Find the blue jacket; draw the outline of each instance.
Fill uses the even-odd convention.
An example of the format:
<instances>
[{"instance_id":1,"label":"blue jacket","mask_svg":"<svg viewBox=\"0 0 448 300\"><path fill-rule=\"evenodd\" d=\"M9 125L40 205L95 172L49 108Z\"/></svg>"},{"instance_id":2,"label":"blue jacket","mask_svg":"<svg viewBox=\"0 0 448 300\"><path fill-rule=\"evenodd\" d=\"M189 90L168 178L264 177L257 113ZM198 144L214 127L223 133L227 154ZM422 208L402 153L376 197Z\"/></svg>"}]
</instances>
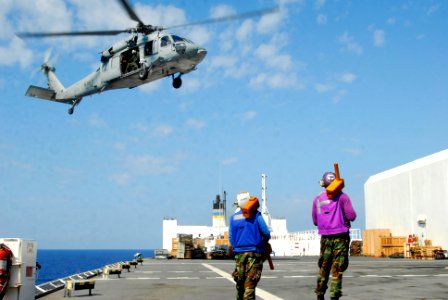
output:
<instances>
[{"instance_id":1,"label":"blue jacket","mask_svg":"<svg viewBox=\"0 0 448 300\"><path fill-rule=\"evenodd\" d=\"M237 253L246 252L250 252L265 253L265 244L270 238L270 232L260 212L258 212L253 216L249 218L245 218L240 210L231 216L229 230L229 241L233 248L233 252Z\"/></svg>"}]
</instances>

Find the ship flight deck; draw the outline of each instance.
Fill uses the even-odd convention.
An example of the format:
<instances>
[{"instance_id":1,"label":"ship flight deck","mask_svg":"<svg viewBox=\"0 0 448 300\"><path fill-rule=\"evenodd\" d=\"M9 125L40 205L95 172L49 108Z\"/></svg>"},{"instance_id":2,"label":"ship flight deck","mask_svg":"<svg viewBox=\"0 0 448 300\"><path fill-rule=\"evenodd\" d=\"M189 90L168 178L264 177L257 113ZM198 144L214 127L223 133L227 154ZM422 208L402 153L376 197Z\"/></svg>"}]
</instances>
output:
<instances>
[{"instance_id":1,"label":"ship flight deck","mask_svg":"<svg viewBox=\"0 0 448 300\"><path fill-rule=\"evenodd\" d=\"M119 279L117 275L110 275L106 279L101 275L92 278L95 282L95 286L90 297L87 289L72 292L71 298L79 298L97 300L105 299L109 300L128 299L134 300L173 299L205 299L224 300L235 299L235 286L230 274L233 270L234 264L233 260L169 260L145 259L142 265L138 264L137 268L132 267L129 273L124 269ZM349 269L344 273L343 285L344 299L447 299L448 283L448 260L418 260L379 258L351 257ZM278 299L316 299L314 292L317 270L317 257L306 257L295 258L274 258L275 270L270 270L266 262L264 268L262 278L257 288L257 299L273 300ZM40 298L45 300L68 299L64 297L64 289Z\"/></svg>"}]
</instances>

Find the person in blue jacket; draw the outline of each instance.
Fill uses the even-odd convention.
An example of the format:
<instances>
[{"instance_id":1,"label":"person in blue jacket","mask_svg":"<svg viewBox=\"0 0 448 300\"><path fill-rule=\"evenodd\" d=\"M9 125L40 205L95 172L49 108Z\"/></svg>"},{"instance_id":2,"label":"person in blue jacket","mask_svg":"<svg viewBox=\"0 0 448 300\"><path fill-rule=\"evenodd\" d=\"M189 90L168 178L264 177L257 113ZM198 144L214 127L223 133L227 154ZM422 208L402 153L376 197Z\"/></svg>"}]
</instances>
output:
<instances>
[{"instance_id":1,"label":"person in blue jacket","mask_svg":"<svg viewBox=\"0 0 448 300\"><path fill-rule=\"evenodd\" d=\"M229 235L229 241L235 255L235 261L236 263L235 270L232 275L236 283L236 300L248 300L255 299L255 289L261 277L266 245L270 238L270 231L260 212L257 210L247 218L242 213L242 209L250 198L250 194L246 192L242 192L237 195L237 204L239 208L230 218Z\"/></svg>"}]
</instances>

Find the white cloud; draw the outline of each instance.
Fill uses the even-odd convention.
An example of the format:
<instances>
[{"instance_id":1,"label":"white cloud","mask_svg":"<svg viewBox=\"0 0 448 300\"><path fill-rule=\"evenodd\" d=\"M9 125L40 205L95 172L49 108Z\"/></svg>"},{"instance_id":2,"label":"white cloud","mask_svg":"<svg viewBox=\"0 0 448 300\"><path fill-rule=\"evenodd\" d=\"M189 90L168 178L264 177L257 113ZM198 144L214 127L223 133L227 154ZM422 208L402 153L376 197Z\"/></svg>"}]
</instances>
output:
<instances>
[{"instance_id":1,"label":"white cloud","mask_svg":"<svg viewBox=\"0 0 448 300\"><path fill-rule=\"evenodd\" d=\"M429 7L427 11L427 15L429 16L438 11L440 6L438 5L433 5Z\"/></svg>"},{"instance_id":2,"label":"white cloud","mask_svg":"<svg viewBox=\"0 0 448 300\"><path fill-rule=\"evenodd\" d=\"M356 81L357 76L355 74L348 72L341 74L338 79L340 81L346 83L352 83L355 79Z\"/></svg>"},{"instance_id":3,"label":"white cloud","mask_svg":"<svg viewBox=\"0 0 448 300\"><path fill-rule=\"evenodd\" d=\"M243 119L246 120L250 120L254 119L257 115L257 112L252 110L250 111L246 111L248 112L243 113Z\"/></svg>"},{"instance_id":4,"label":"white cloud","mask_svg":"<svg viewBox=\"0 0 448 300\"><path fill-rule=\"evenodd\" d=\"M282 48L284 41L283 42L284 37L280 35L275 35L272 39L269 44L261 44L255 51L255 55L268 66L274 69L283 71L290 70L293 66L292 59L290 55L283 54L279 54L278 51Z\"/></svg>"},{"instance_id":5,"label":"white cloud","mask_svg":"<svg viewBox=\"0 0 448 300\"><path fill-rule=\"evenodd\" d=\"M343 89L341 90L339 90L336 95L332 98L333 103L337 104L338 103L342 100L342 99L347 93L347 91Z\"/></svg>"},{"instance_id":6,"label":"white cloud","mask_svg":"<svg viewBox=\"0 0 448 300\"><path fill-rule=\"evenodd\" d=\"M26 171L24 172L30 171L34 169L33 165L29 163L13 159L2 158L0 161L0 169L9 168L16 169L14 170Z\"/></svg>"},{"instance_id":7,"label":"white cloud","mask_svg":"<svg viewBox=\"0 0 448 300\"><path fill-rule=\"evenodd\" d=\"M127 144L122 142L118 142L114 144L113 147L117 150L121 151L126 150L127 146Z\"/></svg>"},{"instance_id":8,"label":"white cloud","mask_svg":"<svg viewBox=\"0 0 448 300\"><path fill-rule=\"evenodd\" d=\"M213 18L218 18L230 16L236 14L236 12L231 6L222 4L224 5L219 5L212 8L210 12L210 17Z\"/></svg>"},{"instance_id":9,"label":"white cloud","mask_svg":"<svg viewBox=\"0 0 448 300\"><path fill-rule=\"evenodd\" d=\"M425 38L425 35L423 34L421 34L416 37L417 40L421 40Z\"/></svg>"},{"instance_id":10,"label":"white cloud","mask_svg":"<svg viewBox=\"0 0 448 300\"><path fill-rule=\"evenodd\" d=\"M342 151L346 153L350 154L354 156L359 156L361 154L361 150L356 148L343 148Z\"/></svg>"},{"instance_id":11,"label":"white cloud","mask_svg":"<svg viewBox=\"0 0 448 300\"><path fill-rule=\"evenodd\" d=\"M0 65L13 66L19 64L22 69L28 67L32 63L33 57L33 52L26 48L26 43L22 40L16 37L13 37L10 42L10 44L6 47L0 47Z\"/></svg>"},{"instance_id":12,"label":"white cloud","mask_svg":"<svg viewBox=\"0 0 448 300\"><path fill-rule=\"evenodd\" d=\"M343 50L360 55L363 53L363 49L362 46L357 43L352 36L349 35L347 31L346 31L339 37L339 41L343 46Z\"/></svg>"},{"instance_id":13,"label":"white cloud","mask_svg":"<svg viewBox=\"0 0 448 300\"><path fill-rule=\"evenodd\" d=\"M316 9L320 9L325 5L326 1L327 0L316 0L315 3L315 7Z\"/></svg>"},{"instance_id":14,"label":"white cloud","mask_svg":"<svg viewBox=\"0 0 448 300\"><path fill-rule=\"evenodd\" d=\"M205 127L206 123L204 121L192 118L188 118L185 123L188 127L196 129L201 129Z\"/></svg>"},{"instance_id":15,"label":"white cloud","mask_svg":"<svg viewBox=\"0 0 448 300\"><path fill-rule=\"evenodd\" d=\"M89 125L96 128L102 128L106 126L107 125L104 119L103 119L96 114L94 114L90 116L89 121Z\"/></svg>"},{"instance_id":16,"label":"white cloud","mask_svg":"<svg viewBox=\"0 0 448 300\"><path fill-rule=\"evenodd\" d=\"M22 0L16 0L13 5L18 9L17 11L18 21L15 29L20 32L23 31L64 31L72 29L72 15L66 4L66 2L61 0L38 0L34 1Z\"/></svg>"},{"instance_id":17,"label":"white cloud","mask_svg":"<svg viewBox=\"0 0 448 300\"><path fill-rule=\"evenodd\" d=\"M79 30L97 30L102 29L107 30L122 29L135 26L135 22L130 19L117 1L98 0L94 1L72 0L72 2L75 7L74 11L76 12L75 19ZM107 6L107 13L105 16L105 9Z\"/></svg>"},{"instance_id":18,"label":"white cloud","mask_svg":"<svg viewBox=\"0 0 448 300\"><path fill-rule=\"evenodd\" d=\"M265 87L267 86L273 88L289 88L293 87L299 89L303 89L304 85L298 81L294 74L289 74L279 73L275 74L265 73L261 73L254 77L250 81L250 85L257 87Z\"/></svg>"},{"instance_id":19,"label":"white cloud","mask_svg":"<svg viewBox=\"0 0 448 300\"><path fill-rule=\"evenodd\" d=\"M182 81L182 87L179 89L180 93L185 94L183 95L187 94L192 93L198 90L201 86L201 82L197 79L190 76L187 76L185 80L183 78Z\"/></svg>"},{"instance_id":20,"label":"white cloud","mask_svg":"<svg viewBox=\"0 0 448 300\"><path fill-rule=\"evenodd\" d=\"M315 90L319 93L325 93L330 91L334 89L334 86L330 84L324 84L319 83L315 84Z\"/></svg>"},{"instance_id":21,"label":"white cloud","mask_svg":"<svg viewBox=\"0 0 448 300\"><path fill-rule=\"evenodd\" d=\"M183 101L179 103L179 108L181 111L185 111L191 107L192 106L192 102L190 101Z\"/></svg>"},{"instance_id":22,"label":"white cloud","mask_svg":"<svg viewBox=\"0 0 448 300\"><path fill-rule=\"evenodd\" d=\"M235 157L230 157L225 159L220 163L223 165L231 165L235 164L239 162L239 158Z\"/></svg>"},{"instance_id":23,"label":"white cloud","mask_svg":"<svg viewBox=\"0 0 448 300\"><path fill-rule=\"evenodd\" d=\"M318 24L322 25L327 24L327 17L325 15L321 14L319 14L316 19L317 24Z\"/></svg>"},{"instance_id":24,"label":"white cloud","mask_svg":"<svg viewBox=\"0 0 448 300\"><path fill-rule=\"evenodd\" d=\"M14 30L13 30L11 25L7 20L7 15L13 4L12 0L6 0L4 1L0 1L0 39L5 39L10 38L13 34Z\"/></svg>"},{"instance_id":25,"label":"white cloud","mask_svg":"<svg viewBox=\"0 0 448 300\"><path fill-rule=\"evenodd\" d=\"M257 32L264 34L275 32L279 29L278 28L282 21L286 16L286 11L282 9L278 12L267 14L262 16L256 26L257 30Z\"/></svg>"},{"instance_id":26,"label":"white cloud","mask_svg":"<svg viewBox=\"0 0 448 300\"><path fill-rule=\"evenodd\" d=\"M130 174L135 175L152 175L167 174L175 172L177 169L177 163L176 159L170 159L162 157L157 157L147 154L145 155L131 155L125 158L125 165L126 169L128 169Z\"/></svg>"},{"instance_id":27,"label":"white cloud","mask_svg":"<svg viewBox=\"0 0 448 300\"><path fill-rule=\"evenodd\" d=\"M109 176L109 179L117 184L121 186L125 186L128 185L132 178L132 176L128 173L119 173L117 174L113 174Z\"/></svg>"},{"instance_id":28,"label":"white cloud","mask_svg":"<svg viewBox=\"0 0 448 300\"><path fill-rule=\"evenodd\" d=\"M162 80L166 80L167 79L164 78L144 84L138 87L138 90L142 91L142 92L147 94L151 94L157 91L161 88L162 82Z\"/></svg>"},{"instance_id":29,"label":"white cloud","mask_svg":"<svg viewBox=\"0 0 448 300\"><path fill-rule=\"evenodd\" d=\"M203 46L210 42L210 41L212 37L212 33L204 27L200 26L195 26L189 31L188 36L188 38L193 41L193 42Z\"/></svg>"},{"instance_id":30,"label":"white cloud","mask_svg":"<svg viewBox=\"0 0 448 300\"><path fill-rule=\"evenodd\" d=\"M248 37L250 37L251 33L253 32L254 26L254 21L250 19L249 20L245 20L239 28L237 29L236 34L237 39L242 42L245 42Z\"/></svg>"},{"instance_id":31,"label":"white cloud","mask_svg":"<svg viewBox=\"0 0 448 300\"><path fill-rule=\"evenodd\" d=\"M385 32L382 30L375 30L373 34L374 45L377 47L383 47L385 43Z\"/></svg>"},{"instance_id":32,"label":"white cloud","mask_svg":"<svg viewBox=\"0 0 448 300\"><path fill-rule=\"evenodd\" d=\"M148 134L151 136L156 137L164 137L170 135L174 130L172 126L168 124L164 124L150 125L144 122L140 122L133 125L134 128L143 133Z\"/></svg>"},{"instance_id":33,"label":"white cloud","mask_svg":"<svg viewBox=\"0 0 448 300\"><path fill-rule=\"evenodd\" d=\"M153 130L153 135L156 136L162 136L162 137L170 135L173 131L173 127L169 125L165 124L163 124L156 126Z\"/></svg>"},{"instance_id":34,"label":"white cloud","mask_svg":"<svg viewBox=\"0 0 448 300\"><path fill-rule=\"evenodd\" d=\"M237 60L238 59L234 56L219 55L217 56L212 57L210 64L210 69L213 70L220 68L225 68L225 69L229 68L233 68L236 64Z\"/></svg>"},{"instance_id":35,"label":"white cloud","mask_svg":"<svg viewBox=\"0 0 448 300\"><path fill-rule=\"evenodd\" d=\"M213 72L220 69L224 72L224 76L234 78L240 78L246 75L250 72L250 65L246 62L239 62L237 57L229 55L220 55L212 58L209 67L209 72ZM199 86L199 81L198 84Z\"/></svg>"},{"instance_id":36,"label":"white cloud","mask_svg":"<svg viewBox=\"0 0 448 300\"><path fill-rule=\"evenodd\" d=\"M387 19L386 23L390 25L394 25L396 23L396 19L392 17L391 17Z\"/></svg>"}]
</instances>

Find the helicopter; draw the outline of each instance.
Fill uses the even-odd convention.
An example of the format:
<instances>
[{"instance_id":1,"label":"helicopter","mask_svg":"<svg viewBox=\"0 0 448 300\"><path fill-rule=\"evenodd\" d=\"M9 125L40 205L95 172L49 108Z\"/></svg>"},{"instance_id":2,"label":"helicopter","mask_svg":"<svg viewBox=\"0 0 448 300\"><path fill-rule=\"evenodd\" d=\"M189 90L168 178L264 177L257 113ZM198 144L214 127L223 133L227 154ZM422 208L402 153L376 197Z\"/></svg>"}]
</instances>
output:
<instances>
[{"instance_id":1,"label":"helicopter","mask_svg":"<svg viewBox=\"0 0 448 300\"><path fill-rule=\"evenodd\" d=\"M73 114L75 107L82 101L83 97L115 89L132 88L166 77L172 77L172 85L176 90L182 86L182 76L196 70L198 65L202 62L207 54L207 50L188 39L172 33L167 33L166 30L180 27L235 20L236 19L249 18L278 11L278 7L240 14L227 16L165 28L160 26L147 25L139 17L127 0L117 0L130 18L137 23L136 27L121 30L80 31L70 32L27 32L15 33L19 38L36 38L70 36L82 36L115 35L123 33L129 34L126 38L114 44L101 52L100 65L96 70L67 88L60 82L55 73L55 68L49 61L49 53L40 68L47 78L48 88L30 85L26 92L26 96L62 103L69 104L68 114Z\"/></svg>"}]
</instances>

